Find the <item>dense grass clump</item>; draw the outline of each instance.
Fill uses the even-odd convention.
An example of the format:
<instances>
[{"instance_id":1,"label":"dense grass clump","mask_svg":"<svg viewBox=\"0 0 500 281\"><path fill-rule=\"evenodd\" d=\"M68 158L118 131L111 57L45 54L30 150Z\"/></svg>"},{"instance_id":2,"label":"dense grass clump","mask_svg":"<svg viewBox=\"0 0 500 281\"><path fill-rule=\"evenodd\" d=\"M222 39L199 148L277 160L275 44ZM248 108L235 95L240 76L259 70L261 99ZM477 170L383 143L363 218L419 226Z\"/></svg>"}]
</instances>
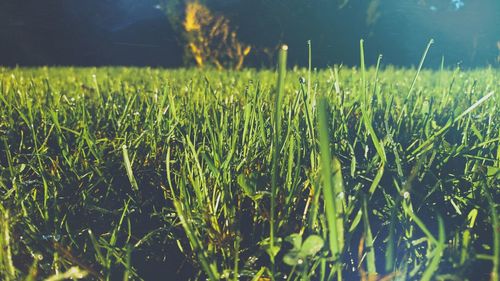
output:
<instances>
[{"instance_id":1,"label":"dense grass clump","mask_svg":"<svg viewBox=\"0 0 500 281\"><path fill-rule=\"evenodd\" d=\"M57 280L84 277L95 280L190 280L393 280L498 280L500 241L498 214L500 175L500 71L490 69L462 72L458 70L424 71L391 68L365 70L363 65L360 69L340 67L312 72L303 69L281 70L279 84L275 72L247 70L234 72L121 68L78 69L72 68L0 69L0 280Z\"/></svg>"}]
</instances>

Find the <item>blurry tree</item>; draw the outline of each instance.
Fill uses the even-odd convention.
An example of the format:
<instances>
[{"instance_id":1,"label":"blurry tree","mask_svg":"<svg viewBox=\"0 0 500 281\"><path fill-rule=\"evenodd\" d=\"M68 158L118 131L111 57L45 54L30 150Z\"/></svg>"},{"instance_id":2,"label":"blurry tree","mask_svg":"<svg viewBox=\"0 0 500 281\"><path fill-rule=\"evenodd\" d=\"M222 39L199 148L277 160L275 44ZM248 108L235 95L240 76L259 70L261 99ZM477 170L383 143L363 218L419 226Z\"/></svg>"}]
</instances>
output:
<instances>
[{"instance_id":1,"label":"blurry tree","mask_svg":"<svg viewBox=\"0 0 500 281\"><path fill-rule=\"evenodd\" d=\"M214 15L205 5L201 4L197 1L187 3L185 11L185 16L183 24L188 48L198 66L202 67L208 63L211 63L220 69L228 67L238 69L242 67L245 57L249 54L251 47L238 41L236 29L231 26L230 22L224 15L220 14Z\"/></svg>"},{"instance_id":2,"label":"blurry tree","mask_svg":"<svg viewBox=\"0 0 500 281\"><path fill-rule=\"evenodd\" d=\"M251 49L250 45L242 43L238 38L237 29L226 16L219 12L213 12L203 1L195 0L176 0L172 1L166 1L162 6L166 13L170 23L179 35L179 37L185 47L185 59L193 59L200 68L207 65L213 65L220 69L228 68L239 69L243 66L244 61Z\"/></svg>"},{"instance_id":3,"label":"blurry tree","mask_svg":"<svg viewBox=\"0 0 500 281\"><path fill-rule=\"evenodd\" d=\"M469 56L469 62L491 63L496 60L497 55L495 25L500 17L500 0L465 1L465 9L461 0L365 0L361 1L343 0L197 0L205 8L212 19L205 25L188 33L185 28L186 6L194 0L156 0L163 1L163 7L172 26L178 35L179 45L185 46L186 60L224 66L228 57L233 67L240 65L236 57L241 58L246 46L238 47L237 43L244 42L252 46L251 53L243 57L246 65L257 67L271 67L275 62L276 47L283 43L289 44L289 60L291 65L307 65L306 42L311 39L313 46L313 65L322 66L340 62L349 65L357 64L359 60L358 52L353 52L353 46L357 46L360 38L366 39L369 47L366 51L367 64L374 64L379 53L392 54L386 57L386 61L398 64L411 64L421 51L418 43L427 41L431 36L441 40L442 44L434 48L429 61L439 61L431 56L436 54L436 58L445 53L449 61L463 59ZM232 54L211 61L213 57L209 52L201 52L209 47L200 38L215 40L220 43L221 38L225 40L221 44L209 44L211 51L214 45L223 46L233 45ZM478 26L481 22L485 22L482 40L488 40L487 44L474 43L472 23ZM459 19L466 14L479 18L486 12L490 13L480 20L461 24ZM457 25L469 32L466 37L458 30ZM460 48L444 49L446 44L460 46ZM212 32L212 27L218 27L218 32ZM467 39L472 45L465 45ZM198 10L201 16L203 10Z\"/></svg>"},{"instance_id":4,"label":"blurry tree","mask_svg":"<svg viewBox=\"0 0 500 281\"><path fill-rule=\"evenodd\" d=\"M276 52L276 48L282 43L286 43L292 46L303 45L309 40L318 43L322 42L328 44L331 34L339 32L340 22L345 22L344 16L337 16L347 9L360 11L361 17L365 15L359 7L367 4L346 0L244 0L232 1L224 0L158 0L171 25L178 35L176 40L185 47L185 61L195 61L198 65L202 62L216 65L218 67L239 67L246 57L256 66L271 66L274 61L273 56ZM198 20L205 23L198 29L192 29L187 32L185 23L188 11L193 14L199 13L197 17L190 16L192 20ZM225 53L220 49L214 53L225 58L212 61L213 56L202 50L207 50L207 45L211 46L226 47L231 46ZM303 48L293 48L291 57L298 57L303 55L293 52L301 52ZM218 44L207 44L206 39L216 40ZM240 42L246 42L252 45L252 51L249 55L250 48ZM315 49L315 56L320 57L322 51ZM202 16L210 15L210 20L202 20ZM331 15L327 17L323 16L326 11L331 11ZM327 32L319 31L318 27L325 28ZM208 54L204 60L202 53ZM202 45L201 37L205 38ZM225 63L228 58L231 63ZM302 63L297 60L292 63ZM328 49L322 52L328 53ZM192 8L187 9L190 4Z\"/></svg>"}]
</instances>

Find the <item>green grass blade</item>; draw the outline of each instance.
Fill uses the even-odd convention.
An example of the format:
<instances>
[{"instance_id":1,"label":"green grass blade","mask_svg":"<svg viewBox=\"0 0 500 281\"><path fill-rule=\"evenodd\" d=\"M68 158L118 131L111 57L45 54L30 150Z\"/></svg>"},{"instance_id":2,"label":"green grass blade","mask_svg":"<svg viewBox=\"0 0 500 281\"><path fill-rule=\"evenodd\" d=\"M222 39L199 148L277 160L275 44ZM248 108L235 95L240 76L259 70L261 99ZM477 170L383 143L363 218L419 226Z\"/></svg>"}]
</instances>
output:
<instances>
[{"instance_id":1,"label":"green grass blade","mask_svg":"<svg viewBox=\"0 0 500 281\"><path fill-rule=\"evenodd\" d=\"M280 50L278 60L278 75L277 92L275 96L274 121L274 133L273 131L274 139L273 147L272 168L271 197L270 212L270 242L271 252L274 253L276 224L276 199L278 190L277 190L279 170L278 171L279 158L281 146L281 130L282 124L281 115L284 94L287 54L288 46L283 45ZM271 255L271 260L274 265L274 256Z\"/></svg>"},{"instance_id":2,"label":"green grass blade","mask_svg":"<svg viewBox=\"0 0 500 281\"><path fill-rule=\"evenodd\" d=\"M377 274L375 256L375 251L373 241L373 237L369 221L367 202L366 197L363 201L363 219L365 242L365 246L367 253L366 259L367 263L367 269L369 276L374 276Z\"/></svg>"},{"instance_id":3,"label":"green grass blade","mask_svg":"<svg viewBox=\"0 0 500 281\"><path fill-rule=\"evenodd\" d=\"M322 187L324 199L326 218L327 219L329 248L333 257L337 259L340 258L339 235L339 231L337 223L337 215L336 196L331 175L331 169L332 165L331 160L329 130L327 112L327 99L321 96L318 106L318 131L320 151L321 165L320 169L323 187Z\"/></svg>"},{"instance_id":4,"label":"green grass blade","mask_svg":"<svg viewBox=\"0 0 500 281\"><path fill-rule=\"evenodd\" d=\"M3 273L0 272L0 277L4 277L6 281L15 280L16 276L16 272L13 261L12 250L12 246L10 224L10 219L9 212L3 208L3 204L0 204L0 269Z\"/></svg>"},{"instance_id":5,"label":"green grass blade","mask_svg":"<svg viewBox=\"0 0 500 281\"><path fill-rule=\"evenodd\" d=\"M485 102L490 98L493 96L494 92L491 92L486 95L480 99L471 106L458 116L452 121L451 120L442 128L431 136L410 153L410 155L414 156L418 154L419 153L423 153L424 149L428 148L435 140L437 138L445 133L454 123L458 121L478 107Z\"/></svg>"},{"instance_id":6,"label":"green grass blade","mask_svg":"<svg viewBox=\"0 0 500 281\"><path fill-rule=\"evenodd\" d=\"M408 93L406 97L406 100L410 99L409 98L412 94L416 83L422 69L424 63L426 59L428 53L431 47L434 43L434 39L430 39L422 56L418 66L417 71L413 79L409 89Z\"/></svg>"},{"instance_id":7,"label":"green grass blade","mask_svg":"<svg viewBox=\"0 0 500 281\"><path fill-rule=\"evenodd\" d=\"M128 150L126 145L123 145L122 147L122 151L124 163L126 170L128 178L131 184L133 190L137 192L139 190L138 185L134 176L131 163L129 157Z\"/></svg>"},{"instance_id":8,"label":"green grass blade","mask_svg":"<svg viewBox=\"0 0 500 281\"><path fill-rule=\"evenodd\" d=\"M438 215L439 231L439 241L435 241L437 242L436 247L434 251L433 256L430 263L427 268L424 272L422 276L421 281L430 281L432 277L437 271L442 258L443 253L445 248L445 237L446 239L444 224L443 219L439 216Z\"/></svg>"}]
</instances>

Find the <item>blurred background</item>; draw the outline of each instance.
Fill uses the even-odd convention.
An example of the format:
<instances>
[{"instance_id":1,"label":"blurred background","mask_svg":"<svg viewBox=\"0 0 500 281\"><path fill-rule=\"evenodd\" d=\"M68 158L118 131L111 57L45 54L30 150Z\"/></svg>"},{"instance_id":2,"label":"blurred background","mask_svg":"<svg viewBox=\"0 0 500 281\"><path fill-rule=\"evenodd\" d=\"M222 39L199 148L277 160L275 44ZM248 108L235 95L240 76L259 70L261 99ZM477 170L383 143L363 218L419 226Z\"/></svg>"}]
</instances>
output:
<instances>
[{"instance_id":1,"label":"blurred background","mask_svg":"<svg viewBox=\"0 0 500 281\"><path fill-rule=\"evenodd\" d=\"M288 44L291 65L307 65L307 39L312 41L314 67L324 67L334 64L355 65L359 63L359 39L364 38L367 64L375 64L378 54L384 54L384 63L405 66L416 65L430 38L436 39L425 66L438 68L443 57L447 66L459 65L470 68L500 65L500 0L208 0L202 1L168 0L0 0L0 65L7 66L67 66L99 66L108 65L170 67L192 66L225 68L258 67L272 67L276 48L281 43Z\"/></svg>"}]
</instances>

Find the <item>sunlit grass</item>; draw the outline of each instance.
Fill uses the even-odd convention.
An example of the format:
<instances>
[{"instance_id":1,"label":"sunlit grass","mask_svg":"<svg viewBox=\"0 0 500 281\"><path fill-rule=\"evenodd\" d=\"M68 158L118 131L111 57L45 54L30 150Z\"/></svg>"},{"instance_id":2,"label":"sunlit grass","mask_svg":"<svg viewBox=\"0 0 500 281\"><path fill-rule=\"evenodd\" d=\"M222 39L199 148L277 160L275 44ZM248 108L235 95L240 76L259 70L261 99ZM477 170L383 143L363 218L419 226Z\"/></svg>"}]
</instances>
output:
<instances>
[{"instance_id":1,"label":"sunlit grass","mask_svg":"<svg viewBox=\"0 0 500 281\"><path fill-rule=\"evenodd\" d=\"M55 280L84 277L99 280L137 280L158 277L201 280L373 280L377 279L418 280L498 280L499 255L498 206L500 179L500 147L499 72L491 68L471 71L408 69L384 67L380 56L376 68L365 68L362 43L360 69L337 65L328 70L290 69L285 72L286 56L281 52L279 72L247 70L236 72L118 68L77 69L69 68L0 69L0 280Z\"/></svg>"}]
</instances>

